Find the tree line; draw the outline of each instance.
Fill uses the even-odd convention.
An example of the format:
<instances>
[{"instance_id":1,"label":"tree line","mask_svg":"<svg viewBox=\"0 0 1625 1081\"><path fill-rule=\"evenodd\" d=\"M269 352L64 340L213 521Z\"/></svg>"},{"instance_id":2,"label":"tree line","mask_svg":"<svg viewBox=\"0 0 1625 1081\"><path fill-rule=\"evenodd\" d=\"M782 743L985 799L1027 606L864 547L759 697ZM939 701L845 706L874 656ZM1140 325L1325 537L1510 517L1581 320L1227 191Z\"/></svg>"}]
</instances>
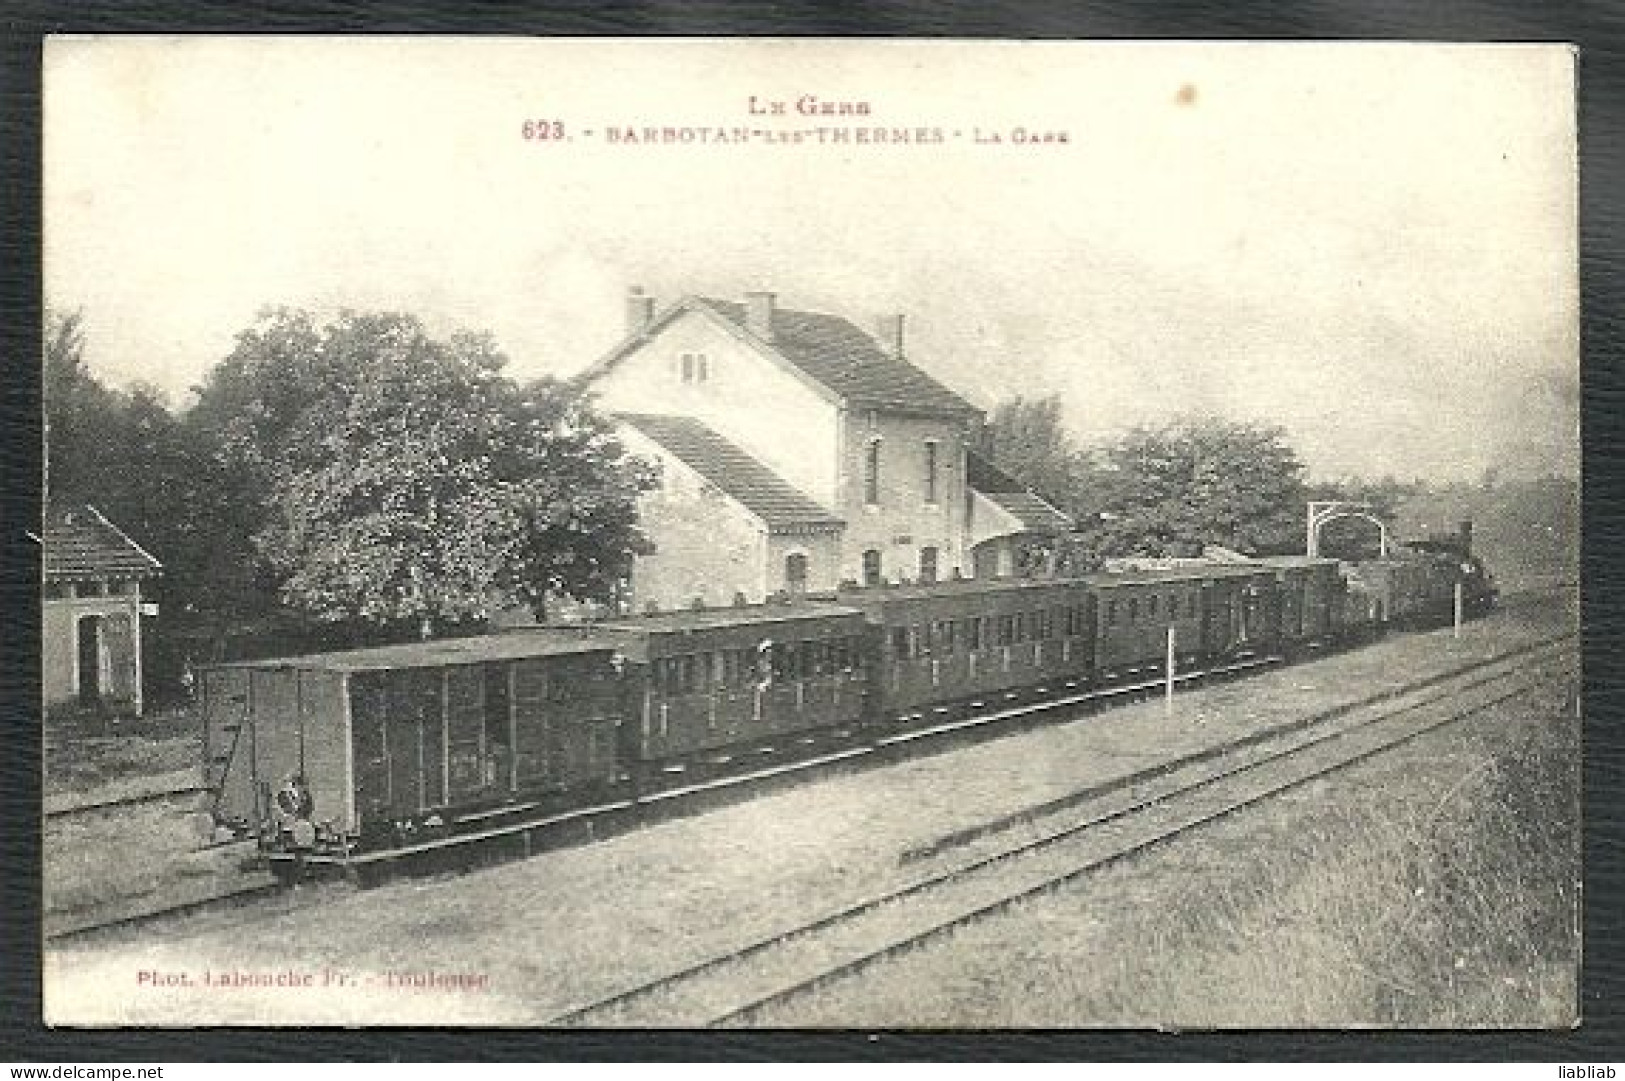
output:
<instances>
[{"instance_id":1,"label":"tree line","mask_svg":"<svg viewBox=\"0 0 1625 1081\"><path fill-rule=\"evenodd\" d=\"M1312 482L1281 427L1207 416L1184 416L1161 424L1137 426L1097 445L1080 444L1064 427L1062 398L1051 395L1037 398L1015 397L996 406L984 434L984 445L996 464L1072 517L1078 529L1053 552L1033 552L1035 558L1056 558L1068 569L1089 570L1114 557L1193 557L1212 544L1254 555L1301 553L1304 549L1306 504L1313 499L1338 499L1370 504L1375 515L1391 520L1402 503L1423 486L1392 479ZM1323 553L1344 558L1375 556L1378 538L1369 524L1339 520L1328 524L1321 536Z\"/></svg>"},{"instance_id":2,"label":"tree line","mask_svg":"<svg viewBox=\"0 0 1625 1081\"><path fill-rule=\"evenodd\" d=\"M302 310L264 312L195 389L195 400L174 410L154 388L110 389L88 371L81 313L53 313L47 320L44 355L47 495L52 501L93 503L164 563L157 642L205 653L234 632L343 644L431 635L483 623L504 606L542 611L550 596L610 603L645 540L637 529L636 499L658 482L652 466L626 453L580 386L551 378L522 383L505 374L507 361L488 334L434 336L410 314L346 312L324 323ZM171 666L215 657L168 658Z\"/></svg>"},{"instance_id":3,"label":"tree line","mask_svg":"<svg viewBox=\"0 0 1625 1081\"><path fill-rule=\"evenodd\" d=\"M473 629L508 607L542 615L551 597L613 604L636 555L649 549L637 525L637 498L659 482L653 466L626 453L582 386L550 377L522 383L506 374L507 360L488 334L458 332L436 336L410 314L345 312L324 321L303 310L264 311L176 409L152 386L110 389L88 371L81 313L48 316L44 353L47 490L52 501L93 503L165 564L151 666L160 682L188 664L220 659L221 643L240 634L266 651L396 640ZM1304 502L1310 498L1360 498L1390 516L1408 492L1396 482L1312 486L1280 428L1204 417L1136 428L1101 446L1082 447L1065 430L1059 396L1001 403L987 425L984 444L996 463L1073 517L1080 528L1052 550L1029 554L1061 569L1088 570L1113 555L1190 556L1215 543L1251 554L1302 551ZM1336 555L1375 541L1347 523L1327 530L1325 548Z\"/></svg>"}]
</instances>

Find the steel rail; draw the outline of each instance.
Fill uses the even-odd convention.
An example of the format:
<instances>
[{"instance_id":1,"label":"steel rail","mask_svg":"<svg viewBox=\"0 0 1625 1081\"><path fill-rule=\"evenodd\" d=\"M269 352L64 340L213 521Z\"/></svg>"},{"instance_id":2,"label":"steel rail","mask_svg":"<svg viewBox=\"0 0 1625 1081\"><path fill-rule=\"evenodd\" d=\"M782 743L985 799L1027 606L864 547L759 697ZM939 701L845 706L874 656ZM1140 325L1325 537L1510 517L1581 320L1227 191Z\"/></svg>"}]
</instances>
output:
<instances>
[{"instance_id":1,"label":"steel rail","mask_svg":"<svg viewBox=\"0 0 1625 1081\"><path fill-rule=\"evenodd\" d=\"M1302 755L1327 741L1367 730L1385 720L1411 713L1480 686L1519 675L1529 654L1554 647L1573 635L1564 635L1536 643L1442 676L1434 676L1407 687L1319 713L1277 728L1269 736L1289 738L1317 725L1330 725L1360 710L1412 695L1464 676L1477 676L1438 694L1402 704L1350 725L1318 734L1263 757L1254 758L1107 813L1090 815L1057 831L837 909L820 918L559 1015L548 1023L567 1025L584 1024L596 1017L624 1013L626 1009L813 935L845 925L888 906L950 886L970 876L1062 842L1089 831L1289 757ZM1188 767L1256 749L1261 742L1255 734L1146 771L1122 783L1088 790L1090 797L1106 795ZM1064 799L1039 805L1044 814L1056 814L1077 802ZM1036 820L1041 814L1030 814L1003 821L1001 830ZM1483 675L1482 669L1520 661L1509 671ZM723 1019L756 1006L752 1005L725 1014Z\"/></svg>"}]
</instances>

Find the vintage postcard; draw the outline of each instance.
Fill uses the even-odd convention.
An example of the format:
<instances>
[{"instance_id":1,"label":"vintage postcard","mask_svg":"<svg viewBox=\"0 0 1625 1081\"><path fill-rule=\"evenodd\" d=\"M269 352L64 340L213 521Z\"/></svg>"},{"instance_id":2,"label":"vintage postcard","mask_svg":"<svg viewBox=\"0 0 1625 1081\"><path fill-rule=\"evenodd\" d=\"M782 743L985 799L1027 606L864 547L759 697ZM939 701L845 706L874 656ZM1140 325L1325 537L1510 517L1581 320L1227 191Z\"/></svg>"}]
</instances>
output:
<instances>
[{"instance_id":1,"label":"vintage postcard","mask_svg":"<svg viewBox=\"0 0 1625 1081\"><path fill-rule=\"evenodd\" d=\"M1579 423L1575 54L1565 45L712 39L117 37L48 39L44 91L46 501L43 512L44 1011L53 1026L375 1025L876 1028L1568 1027L1579 1023Z\"/></svg>"}]
</instances>

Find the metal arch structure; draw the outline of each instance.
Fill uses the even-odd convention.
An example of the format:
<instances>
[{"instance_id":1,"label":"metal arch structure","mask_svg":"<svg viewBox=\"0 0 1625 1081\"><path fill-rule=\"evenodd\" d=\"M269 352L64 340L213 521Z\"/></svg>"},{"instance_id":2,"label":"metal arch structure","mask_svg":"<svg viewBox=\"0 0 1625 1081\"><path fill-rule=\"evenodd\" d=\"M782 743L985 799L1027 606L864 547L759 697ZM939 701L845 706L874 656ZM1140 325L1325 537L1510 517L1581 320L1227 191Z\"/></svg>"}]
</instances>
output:
<instances>
[{"instance_id":1,"label":"metal arch structure","mask_svg":"<svg viewBox=\"0 0 1625 1081\"><path fill-rule=\"evenodd\" d=\"M1320 532L1327 523L1337 519L1351 517L1361 518L1375 524L1379 530L1379 558L1387 558L1389 551L1388 525L1371 511L1371 504L1337 500L1331 501L1310 501L1307 505L1306 536L1306 556L1318 557Z\"/></svg>"}]
</instances>

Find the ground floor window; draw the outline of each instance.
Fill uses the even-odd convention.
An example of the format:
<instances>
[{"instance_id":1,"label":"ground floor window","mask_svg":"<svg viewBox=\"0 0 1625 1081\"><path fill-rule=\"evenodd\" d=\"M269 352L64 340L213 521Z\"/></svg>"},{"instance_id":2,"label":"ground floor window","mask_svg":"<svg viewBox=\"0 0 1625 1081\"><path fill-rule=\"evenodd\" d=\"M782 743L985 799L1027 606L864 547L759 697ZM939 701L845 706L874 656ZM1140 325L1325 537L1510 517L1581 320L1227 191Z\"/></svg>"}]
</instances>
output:
<instances>
[{"instance_id":1,"label":"ground floor window","mask_svg":"<svg viewBox=\"0 0 1625 1081\"><path fill-rule=\"evenodd\" d=\"M863 582L867 587L881 584L882 567L881 562L881 553L877 550L871 549L865 551L862 556Z\"/></svg>"},{"instance_id":2,"label":"ground floor window","mask_svg":"<svg viewBox=\"0 0 1625 1081\"><path fill-rule=\"evenodd\" d=\"M787 588L794 593L804 592L807 586L808 574L808 557L801 553L794 553L786 556L784 574Z\"/></svg>"}]
</instances>

